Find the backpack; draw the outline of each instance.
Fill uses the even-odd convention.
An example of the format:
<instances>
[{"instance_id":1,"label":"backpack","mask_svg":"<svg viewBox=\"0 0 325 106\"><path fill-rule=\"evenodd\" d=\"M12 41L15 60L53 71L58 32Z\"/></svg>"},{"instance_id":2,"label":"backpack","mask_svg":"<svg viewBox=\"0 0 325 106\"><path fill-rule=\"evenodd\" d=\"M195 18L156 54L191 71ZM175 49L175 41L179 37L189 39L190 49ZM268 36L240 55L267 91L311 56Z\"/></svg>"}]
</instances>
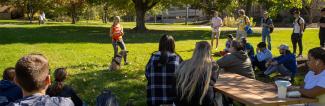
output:
<instances>
[{"instance_id":1,"label":"backpack","mask_svg":"<svg viewBox=\"0 0 325 106\"><path fill-rule=\"evenodd\" d=\"M300 21L301 20L303 19L300 17L299 16L298 22L297 22L299 26L301 26ZM304 27L303 32L305 32L307 26L305 21L304 23Z\"/></svg>"},{"instance_id":2,"label":"backpack","mask_svg":"<svg viewBox=\"0 0 325 106\"><path fill-rule=\"evenodd\" d=\"M96 98L96 106L119 106L116 96L113 94L112 93L110 90L103 90L101 94Z\"/></svg>"}]
</instances>

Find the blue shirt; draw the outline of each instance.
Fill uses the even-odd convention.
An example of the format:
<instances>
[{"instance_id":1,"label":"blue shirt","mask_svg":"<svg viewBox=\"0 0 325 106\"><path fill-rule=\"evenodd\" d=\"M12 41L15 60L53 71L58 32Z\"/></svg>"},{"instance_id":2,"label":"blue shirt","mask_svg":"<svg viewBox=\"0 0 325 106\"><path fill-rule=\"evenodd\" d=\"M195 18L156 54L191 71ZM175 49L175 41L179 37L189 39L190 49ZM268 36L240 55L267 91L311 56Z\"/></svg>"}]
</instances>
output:
<instances>
[{"instance_id":1,"label":"blue shirt","mask_svg":"<svg viewBox=\"0 0 325 106\"><path fill-rule=\"evenodd\" d=\"M292 76L294 76L296 74L297 70L297 63L296 58L294 54L284 54L286 55L282 55L273 59L274 60L278 62L278 64L283 64L284 66L285 67L292 72Z\"/></svg>"},{"instance_id":2,"label":"blue shirt","mask_svg":"<svg viewBox=\"0 0 325 106\"><path fill-rule=\"evenodd\" d=\"M270 50L266 49L264 49L264 50L257 53L256 55L257 59L259 62L266 61L272 59L272 54Z\"/></svg>"}]
</instances>

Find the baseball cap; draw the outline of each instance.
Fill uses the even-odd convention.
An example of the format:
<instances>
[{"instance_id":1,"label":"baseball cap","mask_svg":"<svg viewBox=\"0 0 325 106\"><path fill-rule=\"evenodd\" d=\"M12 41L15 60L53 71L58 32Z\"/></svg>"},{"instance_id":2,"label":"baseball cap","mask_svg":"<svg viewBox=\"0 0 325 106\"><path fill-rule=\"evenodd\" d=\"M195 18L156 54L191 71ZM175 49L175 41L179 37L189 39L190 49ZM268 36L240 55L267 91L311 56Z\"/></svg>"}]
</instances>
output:
<instances>
[{"instance_id":1,"label":"baseball cap","mask_svg":"<svg viewBox=\"0 0 325 106\"><path fill-rule=\"evenodd\" d=\"M285 50L289 50L289 47L285 44L281 44L278 48L278 49Z\"/></svg>"}]
</instances>

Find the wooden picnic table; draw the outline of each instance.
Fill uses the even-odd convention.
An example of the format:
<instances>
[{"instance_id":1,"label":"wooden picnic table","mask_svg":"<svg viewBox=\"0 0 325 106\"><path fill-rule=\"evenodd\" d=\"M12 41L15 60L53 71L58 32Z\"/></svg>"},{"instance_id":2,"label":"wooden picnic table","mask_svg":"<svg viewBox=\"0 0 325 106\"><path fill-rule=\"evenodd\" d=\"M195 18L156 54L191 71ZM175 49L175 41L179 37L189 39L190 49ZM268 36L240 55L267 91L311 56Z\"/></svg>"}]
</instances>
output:
<instances>
[{"instance_id":1,"label":"wooden picnic table","mask_svg":"<svg viewBox=\"0 0 325 106\"><path fill-rule=\"evenodd\" d=\"M294 104L313 103L318 101L317 99L307 98L302 97L298 98L291 98L281 99L277 97L277 89L275 85L262 82L257 80L251 79L248 78L237 74L227 73L223 73L219 75L219 79L217 81L215 85L215 90L216 90L224 95L249 106L278 106Z\"/></svg>"}]
</instances>

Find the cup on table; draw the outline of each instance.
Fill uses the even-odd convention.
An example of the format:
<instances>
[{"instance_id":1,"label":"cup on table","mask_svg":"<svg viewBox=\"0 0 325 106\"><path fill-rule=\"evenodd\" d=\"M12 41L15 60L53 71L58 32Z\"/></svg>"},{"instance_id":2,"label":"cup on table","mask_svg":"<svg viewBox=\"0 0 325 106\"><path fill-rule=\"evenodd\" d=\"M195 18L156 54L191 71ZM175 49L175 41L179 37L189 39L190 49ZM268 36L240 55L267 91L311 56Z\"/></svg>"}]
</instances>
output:
<instances>
[{"instance_id":1,"label":"cup on table","mask_svg":"<svg viewBox=\"0 0 325 106\"><path fill-rule=\"evenodd\" d=\"M284 80L276 80L275 83L277 85L278 93L278 98L285 99L287 94L287 87L291 85L292 84L288 81Z\"/></svg>"}]
</instances>

